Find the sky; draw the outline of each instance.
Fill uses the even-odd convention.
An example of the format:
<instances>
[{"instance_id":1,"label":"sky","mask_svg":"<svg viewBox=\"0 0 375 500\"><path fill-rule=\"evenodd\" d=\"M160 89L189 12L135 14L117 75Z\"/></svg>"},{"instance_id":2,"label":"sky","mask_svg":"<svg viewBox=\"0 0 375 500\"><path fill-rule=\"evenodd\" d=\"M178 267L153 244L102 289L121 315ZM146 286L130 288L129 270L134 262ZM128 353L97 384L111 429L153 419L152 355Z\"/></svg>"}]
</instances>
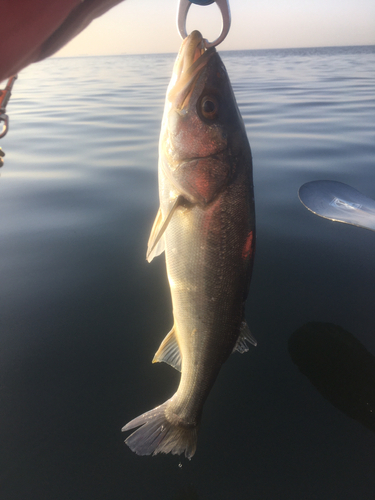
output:
<instances>
[{"instance_id":1,"label":"sky","mask_svg":"<svg viewBox=\"0 0 375 500\"><path fill-rule=\"evenodd\" d=\"M350 45L368 45L375 44L375 0L229 0L232 17L231 29L226 39L220 46L220 50L335 46ZM79 35L55 55L60 57L65 56L100 55L146 53L174 53L178 51L181 41L176 25L178 0L126 0L93 22ZM206 7L192 5L188 14L187 25L188 33L194 29L200 30L205 38L212 40L217 38L221 31L221 15L217 6L213 4Z\"/></svg>"}]
</instances>

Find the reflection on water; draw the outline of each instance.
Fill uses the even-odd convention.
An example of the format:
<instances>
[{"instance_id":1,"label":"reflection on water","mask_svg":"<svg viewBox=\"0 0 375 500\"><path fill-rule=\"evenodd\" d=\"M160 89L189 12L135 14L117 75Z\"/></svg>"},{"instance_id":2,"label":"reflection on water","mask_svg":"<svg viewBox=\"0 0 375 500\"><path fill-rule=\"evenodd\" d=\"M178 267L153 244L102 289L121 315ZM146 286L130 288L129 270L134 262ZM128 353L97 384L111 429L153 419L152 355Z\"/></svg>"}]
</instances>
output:
<instances>
[{"instance_id":1,"label":"reflection on water","mask_svg":"<svg viewBox=\"0 0 375 500\"><path fill-rule=\"evenodd\" d=\"M327 400L331 402L334 406L349 416L357 420L370 429L375 432L375 357L351 334L339 326L328 323L311 322L296 330L290 338L288 344L289 352L293 361L301 371Z\"/></svg>"},{"instance_id":2,"label":"reflection on water","mask_svg":"<svg viewBox=\"0 0 375 500\"><path fill-rule=\"evenodd\" d=\"M44 179L49 180L47 179L55 180L73 178L78 178L79 174L69 169L65 171L61 170L55 171L43 171L33 170L30 172L22 172L18 171L12 172L7 172L6 178L17 178L28 179L26 180L32 179L39 180Z\"/></svg>"}]
</instances>

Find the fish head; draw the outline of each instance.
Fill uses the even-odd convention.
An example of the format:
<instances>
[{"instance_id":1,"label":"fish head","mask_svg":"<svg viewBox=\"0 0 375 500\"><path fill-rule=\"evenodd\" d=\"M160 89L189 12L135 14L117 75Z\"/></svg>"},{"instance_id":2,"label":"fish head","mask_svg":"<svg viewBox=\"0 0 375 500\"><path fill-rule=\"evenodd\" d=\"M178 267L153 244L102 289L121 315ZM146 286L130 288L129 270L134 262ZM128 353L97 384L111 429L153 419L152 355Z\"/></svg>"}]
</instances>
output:
<instances>
[{"instance_id":1,"label":"fish head","mask_svg":"<svg viewBox=\"0 0 375 500\"><path fill-rule=\"evenodd\" d=\"M243 123L225 67L215 48L205 49L202 34L194 30L182 43L175 65L171 81L168 88L160 141L161 166L164 172L176 187L179 193L184 195L191 203L209 204L226 184L235 167L235 158L239 157L244 140L248 144L247 138Z\"/></svg>"}]
</instances>

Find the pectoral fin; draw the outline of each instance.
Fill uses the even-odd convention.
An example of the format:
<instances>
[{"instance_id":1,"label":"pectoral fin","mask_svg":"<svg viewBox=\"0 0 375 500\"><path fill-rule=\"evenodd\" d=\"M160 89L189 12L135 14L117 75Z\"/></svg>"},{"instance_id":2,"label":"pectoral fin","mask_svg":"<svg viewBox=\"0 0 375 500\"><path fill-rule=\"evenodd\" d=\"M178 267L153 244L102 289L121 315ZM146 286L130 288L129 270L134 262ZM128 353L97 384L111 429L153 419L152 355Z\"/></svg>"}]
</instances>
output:
<instances>
[{"instance_id":1,"label":"pectoral fin","mask_svg":"<svg viewBox=\"0 0 375 500\"><path fill-rule=\"evenodd\" d=\"M181 372L181 360L180 349L177 341L174 326L162 342L152 361L153 363L160 362L164 362L170 365L174 368Z\"/></svg>"},{"instance_id":2,"label":"pectoral fin","mask_svg":"<svg viewBox=\"0 0 375 500\"><path fill-rule=\"evenodd\" d=\"M257 346L257 342L256 340L252 335L248 326L246 322L242 322L240 329L240 333L236 344L233 350L233 352L237 351L241 353L241 354L248 351L249 349L247 343L249 343L255 346Z\"/></svg>"},{"instance_id":3,"label":"pectoral fin","mask_svg":"<svg viewBox=\"0 0 375 500\"><path fill-rule=\"evenodd\" d=\"M162 214L160 207L159 209L153 225L148 243L148 247L146 257L146 261L151 262L153 258L161 254L165 249L164 239L162 237L171 219L173 214L177 208L180 204L183 198L182 196L178 196L175 201L164 222Z\"/></svg>"},{"instance_id":4,"label":"pectoral fin","mask_svg":"<svg viewBox=\"0 0 375 500\"><path fill-rule=\"evenodd\" d=\"M150 263L153 259L153 258L161 254L165 250L164 239L160 236L162 236L161 230L163 225L161 208L159 208L152 228L148 243L148 247L147 251L146 260Z\"/></svg>"}]
</instances>

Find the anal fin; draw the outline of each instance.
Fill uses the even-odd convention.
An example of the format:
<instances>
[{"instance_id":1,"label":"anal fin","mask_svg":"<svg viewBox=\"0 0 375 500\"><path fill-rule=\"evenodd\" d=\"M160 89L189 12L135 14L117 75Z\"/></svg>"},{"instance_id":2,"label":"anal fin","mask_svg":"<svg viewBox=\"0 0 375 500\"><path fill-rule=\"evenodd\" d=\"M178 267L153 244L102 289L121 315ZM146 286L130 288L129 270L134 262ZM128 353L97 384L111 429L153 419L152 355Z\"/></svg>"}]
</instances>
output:
<instances>
[{"instance_id":1,"label":"anal fin","mask_svg":"<svg viewBox=\"0 0 375 500\"><path fill-rule=\"evenodd\" d=\"M237 351L241 353L241 354L248 351L249 350L248 343L253 344L251 345L257 346L257 342L255 338L253 337L247 324L244 320L241 324L239 338L238 336L237 342L233 350L233 352Z\"/></svg>"},{"instance_id":2,"label":"anal fin","mask_svg":"<svg viewBox=\"0 0 375 500\"><path fill-rule=\"evenodd\" d=\"M180 349L177 340L174 326L162 342L152 361L153 363L160 362L164 362L170 365L177 370L181 372L181 358Z\"/></svg>"}]
</instances>

